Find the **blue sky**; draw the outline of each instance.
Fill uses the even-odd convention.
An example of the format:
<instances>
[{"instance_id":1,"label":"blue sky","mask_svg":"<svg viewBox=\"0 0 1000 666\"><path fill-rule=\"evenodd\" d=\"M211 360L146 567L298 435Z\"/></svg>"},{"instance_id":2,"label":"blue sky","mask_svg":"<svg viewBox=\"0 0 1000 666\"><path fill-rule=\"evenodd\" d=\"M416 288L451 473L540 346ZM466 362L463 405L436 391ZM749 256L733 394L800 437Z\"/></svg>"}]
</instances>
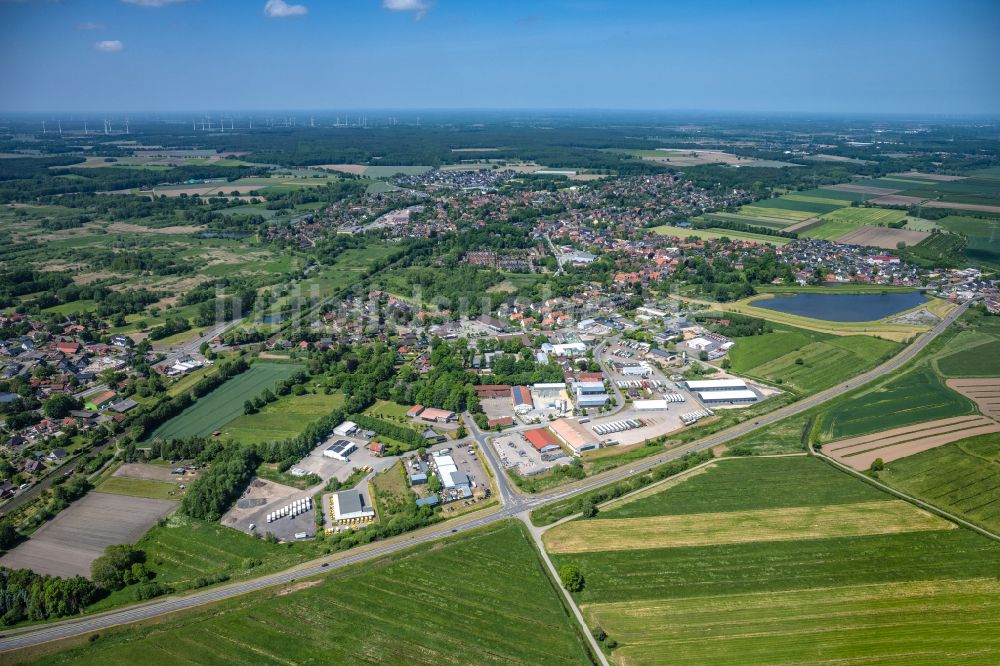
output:
<instances>
[{"instance_id":1,"label":"blue sky","mask_svg":"<svg viewBox=\"0 0 1000 666\"><path fill-rule=\"evenodd\" d=\"M134 111L297 109L301 110L475 108L607 109L1000 114L1000 1L746 1L662 2L582 0L535 2L475 0L0 0L0 109L7 111Z\"/></svg>"}]
</instances>

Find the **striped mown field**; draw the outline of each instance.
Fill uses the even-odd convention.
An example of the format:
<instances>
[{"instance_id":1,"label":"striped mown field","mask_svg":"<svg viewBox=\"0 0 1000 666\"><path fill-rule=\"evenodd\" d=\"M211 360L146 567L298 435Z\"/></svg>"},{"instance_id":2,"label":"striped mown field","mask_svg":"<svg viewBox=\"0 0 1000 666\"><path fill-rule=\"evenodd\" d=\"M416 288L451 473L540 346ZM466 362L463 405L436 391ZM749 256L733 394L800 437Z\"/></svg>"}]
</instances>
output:
<instances>
[{"instance_id":1,"label":"striped mown field","mask_svg":"<svg viewBox=\"0 0 1000 666\"><path fill-rule=\"evenodd\" d=\"M617 664L725 664L996 663L1000 656L1000 544L907 504L810 456L778 458L740 458L723 460L658 493L642 493L590 519L567 522L545 534L554 565L576 564L585 578L585 587L574 595L591 629L599 628L618 644L609 654Z\"/></svg>"}]
</instances>

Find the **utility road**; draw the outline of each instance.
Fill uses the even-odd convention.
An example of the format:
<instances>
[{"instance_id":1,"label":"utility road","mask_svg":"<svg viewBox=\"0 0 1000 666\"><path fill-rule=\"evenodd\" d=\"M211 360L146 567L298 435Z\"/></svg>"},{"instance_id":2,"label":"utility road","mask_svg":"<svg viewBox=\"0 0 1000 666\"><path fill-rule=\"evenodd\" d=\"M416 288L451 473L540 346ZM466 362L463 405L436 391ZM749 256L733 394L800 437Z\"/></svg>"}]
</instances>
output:
<instances>
[{"instance_id":1,"label":"utility road","mask_svg":"<svg viewBox=\"0 0 1000 666\"><path fill-rule=\"evenodd\" d=\"M466 415L465 420L471 434L475 438L494 473L502 506L498 511L464 520L459 518L365 547L306 563L282 572L176 597L170 597L98 614L5 632L0 639L0 653L84 634L95 633L115 626L149 619L175 612L194 608L362 562L400 551L414 545L433 541L503 520L517 517L542 505L575 496L611 482L625 478L691 452L712 448L838 397L859 386L876 380L894 371L912 359L962 314L972 303L966 303L953 311L944 319L887 362L846 382L799 401L753 421L744 423L657 456L653 456L633 465L607 472L538 496L525 496L512 486L499 464L487 438Z\"/></svg>"}]
</instances>

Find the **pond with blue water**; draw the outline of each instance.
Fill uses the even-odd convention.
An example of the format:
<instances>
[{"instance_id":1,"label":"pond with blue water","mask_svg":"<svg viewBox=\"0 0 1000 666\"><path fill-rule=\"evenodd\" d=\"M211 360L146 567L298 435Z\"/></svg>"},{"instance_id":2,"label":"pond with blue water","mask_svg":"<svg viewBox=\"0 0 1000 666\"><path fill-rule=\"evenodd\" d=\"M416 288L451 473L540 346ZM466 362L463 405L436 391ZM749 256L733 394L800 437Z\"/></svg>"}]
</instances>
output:
<instances>
[{"instance_id":1,"label":"pond with blue water","mask_svg":"<svg viewBox=\"0 0 1000 666\"><path fill-rule=\"evenodd\" d=\"M856 294L796 293L751 301L751 305L761 308L794 315L835 322L862 322L878 320L910 309L925 303L928 299L920 292L915 291L906 293Z\"/></svg>"}]
</instances>

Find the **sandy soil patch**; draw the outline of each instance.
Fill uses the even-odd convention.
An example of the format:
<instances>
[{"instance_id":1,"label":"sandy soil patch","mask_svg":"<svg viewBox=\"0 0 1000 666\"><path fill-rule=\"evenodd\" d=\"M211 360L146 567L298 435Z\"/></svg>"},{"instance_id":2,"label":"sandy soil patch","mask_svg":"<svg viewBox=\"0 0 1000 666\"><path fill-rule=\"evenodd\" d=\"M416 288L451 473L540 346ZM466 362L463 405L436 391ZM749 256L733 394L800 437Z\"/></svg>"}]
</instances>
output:
<instances>
[{"instance_id":1,"label":"sandy soil patch","mask_svg":"<svg viewBox=\"0 0 1000 666\"><path fill-rule=\"evenodd\" d=\"M965 176L960 176L940 174L934 174L914 171L901 173L893 174L890 175L894 176L916 178L934 181L954 181L967 179Z\"/></svg>"},{"instance_id":2,"label":"sandy soil patch","mask_svg":"<svg viewBox=\"0 0 1000 666\"><path fill-rule=\"evenodd\" d=\"M919 197L900 195L888 195L870 200L872 203L891 206L906 206L915 205L925 200L925 198Z\"/></svg>"},{"instance_id":3,"label":"sandy soil patch","mask_svg":"<svg viewBox=\"0 0 1000 666\"><path fill-rule=\"evenodd\" d=\"M313 168L325 170L329 170L356 175L362 175L368 167L367 165L353 164L326 164L312 167Z\"/></svg>"},{"instance_id":4,"label":"sandy soil patch","mask_svg":"<svg viewBox=\"0 0 1000 666\"><path fill-rule=\"evenodd\" d=\"M197 476L197 472L189 472L183 475L175 475L171 474L171 467L142 463L125 463L118 468L112 476L136 479L168 482L191 481Z\"/></svg>"},{"instance_id":5,"label":"sandy soil patch","mask_svg":"<svg viewBox=\"0 0 1000 666\"><path fill-rule=\"evenodd\" d=\"M934 208L939 208L965 210L984 212L1000 213L1000 206L975 204L958 203L942 201L929 201L924 204L925 207Z\"/></svg>"},{"instance_id":6,"label":"sandy soil patch","mask_svg":"<svg viewBox=\"0 0 1000 666\"><path fill-rule=\"evenodd\" d=\"M549 530L544 537L546 548L550 553L564 553L702 546L756 542L845 537L920 531L934 531L955 528L952 524L900 500L890 500L826 506L662 516L621 519L593 519L569 522Z\"/></svg>"},{"instance_id":7,"label":"sandy soil patch","mask_svg":"<svg viewBox=\"0 0 1000 666\"><path fill-rule=\"evenodd\" d=\"M290 586L286 586L279 591L276 596L284 596L298 591L316 586L323 582L322 580L313 580L311 581L303 581Z\"/></svg>"},{"instance_id":8,"label":"sandy soil patch","mask_svg":"<svg viewBox=\"0 0 1000 666\"><path fill-rule=\"evenodd\" d=\"M157 234L178 235L188 235L205 230L205 226L171 226L156 228L133 224L120 222L116 222L109 225L107 228L108 232L119 233Z\"/></svg>"},{"instance_id":9,"label":"sandy soil patch","mask_svg":"<svg viewBox=\"0 0 1000 666\"><path fill-rule=\"evenodd\" d=\"M869 469L873 461L880 458L886 463L969 437L1000 431L1000 424L984 416L970 415L914 425L874 434L843 440L824 446L824 452L832 458L857 470Z\"/></svg>"},{"instance_id":10,"label":"sandy soil patch","mask_svg":"<svg viewBox=\"0 0 1000 666\"><path fill-rule=\"evenodd\" d=\"M825 189L848 192L868 194L883 196L894 194L902 190L904 188L886 188L869 186L852 183L841 184L825 186Z\"/></svg>"},{"instance_id":11,"label":"sandy soil patch","mask_svg":"<svg viewBox=\"0 0 1000 666\"><path fill-rule=\"evenodd\" d=\"M1000 420L1000 378L983 378L979 379L947 379L946 385L964 395L975 402L980 411L984 414L994 419Z\"/></svg>"},{"instance_id":12,"label":"sandy soil patch","mask_svg":"<svg viewBox=\"0 0 1000 666\"><path fill-rule=\"evenodd\" d=\"M100 556L108 545L135 542L161 518L169 514L177 505L176 501L151 499L96 492L92 492L69 507L43 526L27 541L19 545L0 559L0 565L11 568L29 568L38 573L67 577L77 575L89 577L91 563Z\"/></svg>"},{"instance_id":13,"label":"sandy soil patch","mask_svg":"<svg viewBox=\"0 0 1000 666\"><path fill-rule=\"evenodd\" d=\"M896 249L899 242L903 242L908 246L916 245L931 234L925 232L885 227L867 226L862 226L838 238L836 242L877 247L888 249Z\"/></svg>"}]
</instances>

